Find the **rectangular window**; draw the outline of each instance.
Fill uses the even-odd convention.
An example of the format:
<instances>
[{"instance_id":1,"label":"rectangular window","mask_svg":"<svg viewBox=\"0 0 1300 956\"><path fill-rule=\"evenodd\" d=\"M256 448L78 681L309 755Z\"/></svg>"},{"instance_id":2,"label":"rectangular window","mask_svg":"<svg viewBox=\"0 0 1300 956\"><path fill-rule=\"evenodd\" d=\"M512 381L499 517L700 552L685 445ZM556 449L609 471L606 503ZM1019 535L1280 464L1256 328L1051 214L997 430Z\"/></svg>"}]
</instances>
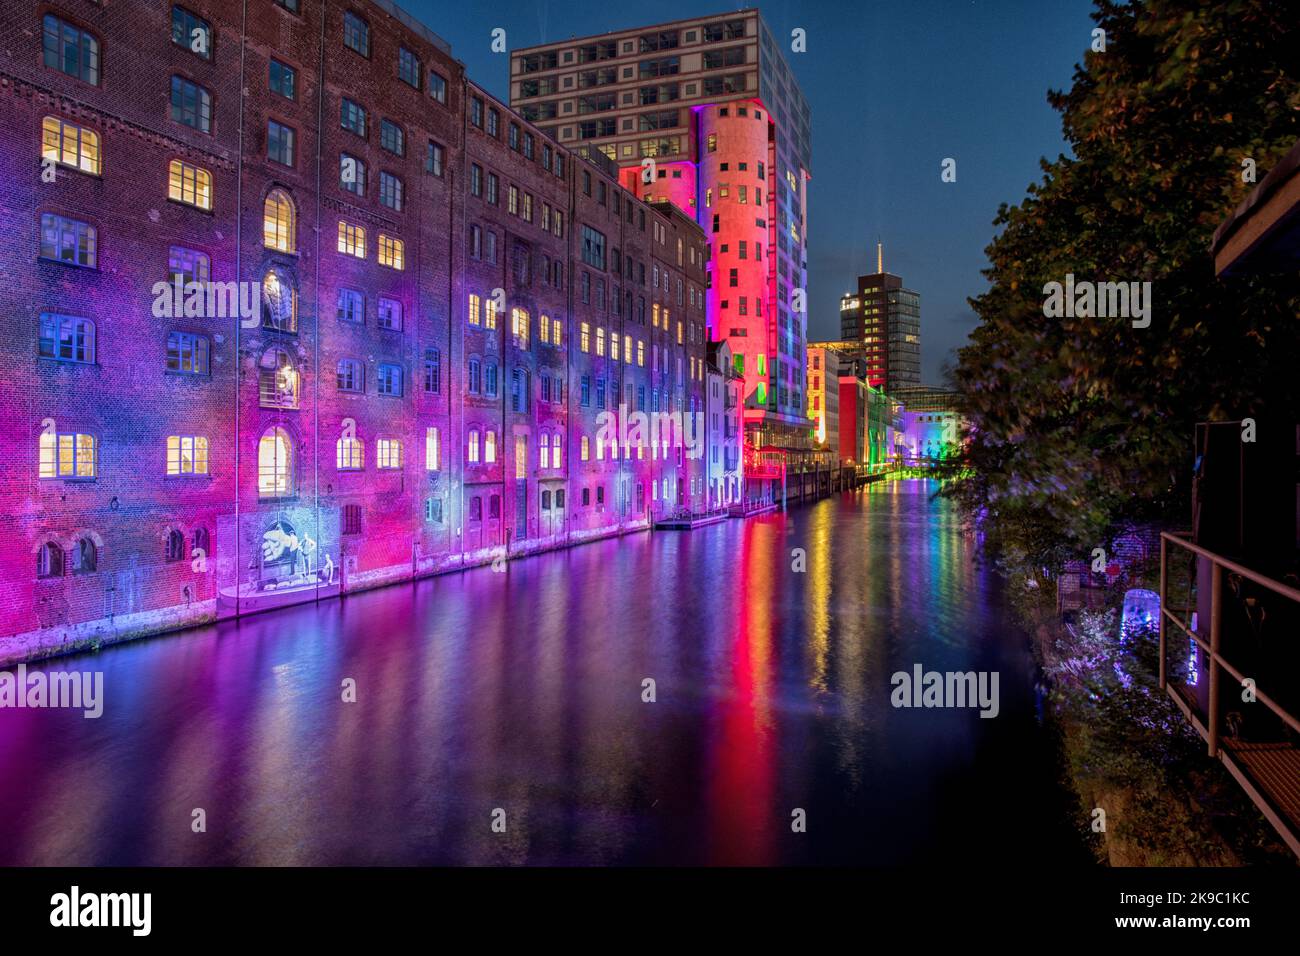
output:
<instances>
[{"instance_id":1,"label":"rectangular window","mask_svg":"<svg viewBox=\"0 0 1300 956\"><path fill-rule=\"evenodd\" d=\"M166 474L170 476L181 475L208 475L208 439L203 436L180 436L174 435L167 438Z\"/></svg>"},{"instance_id":2,"label":"rectangular window","mask_svg":"<svg viewBox=\"0 0 1300 956\"><path fill-rule=\"evenodd\" d=\"M377 440L377 465L379 469L400 469L402 465L402 445L400 440L381 438Z\"/></svg>"},{"instance_id":3,"label":"rectangular window","mask_svg":"<svg viewBox=\"0 0 1300 956\"><path fill-rule=\"evenodd\" d=\"M403 183L397 176L381 170L379 184L379 197L381 204L396 211L401 211L403 207Z\"/></svg>"},{"instance_id":4,"label":"rectangular window","mask_svg":"<svg viewBox=\"0 0 1300 956\"><path fill-rule=\"evenodd\" d=\"M441 368L440 349L433 348L425 350L424 367L424 392L429 393L438 393L440 389Z\"/></svg>"},{"instance_id":5,"label":"rectangular window","mask_svg":"<svg viewBox=\"0 0 1300 956\"><path fill-rule=\"evenodd\" d=\"M402 46L399 50L399 79L416 89L420 89L422 70L422 66L416 54Z\"/></svg>"},{"instance_id":6,"label":"rectangular window","mask_svg":"<svg viewBox=\"0 0 1300 956\"><path fill-rule=\"evenodd\" d=\"M400 301L390 298L381 296L378 301L378 323L380 328L395 331L401 331L403 327L402 306Z\"/></svg>"},{"instance_id":7,"label":"rectangular window","mask_svg":"<svg viewBox=\"0 0 1300 956\"><path fill-rule=\"evenodd\" d=\"M269 67L269 86L272 92L291 100L296 99L296 70L286 64L272 58Z\"/></svg>"},{"instance_id":8,"label":"rectangular window","mask_svg":"<svg viewBox=\"0 0 1300 956\"><path fill-rule=\"evenodd\" d=\"M171 79L171 116L173 120L186 126L208 134L211 130L211 97L206 89L182 77L173 75Z\"/></svg>"},{"instance_id":9,"label":"rectangular window","mask_svg":"<svg viewBox=\"0 0 1300 956\"><path fill-rule=\"evenodd\" d=\"M425 518L426 522L435 523L442 523L443 519L443 503L441 498L428 498L425 502Z\"/></svg>"},{"instance_id":10,"label":"rectangular window","mask_svg":"<svg viewBox=\"0 0 1300 956\"><path fill-rule=\"evenodd\" d=\"M364 369L359 361L352 359L344 359L338 362L336 370L336 383L338 390L346 392L359 393L364 391Z\"/></svg>"},{"instance_id":11,"label":"rectangular window","mask_svg":"<svg viewBox=\"0 0 1300 956\"><path fill-rule=\"evenodd\" d=\"M381 131L380 142L381 148L398 156L404 156L404 132L400 126L390 120L384 119L381 122Z\"/></svg>"},{"instance_id":12,"label":"rectangular window","mask_svg":"<svg viewBox=\"0 0 1300 956\"><path fill-rule=\"evenodd\" d=\"M190 374L207 375L210 367L209 358L210 346L207 336L185 332L170 332L167 341L167 358L166 367L168 371Z\"/></svg>"},{"instance_id":13,"label":"rectangular window","mask_svg":"<svg viewBox=\"0 0 1300 956\"><path fill-rule=\"evenodd\" d=\"M604 234L588 226L582 225L582 259L587 264L602 270L606 269L605 242L606 238Z\"/></svg>"},{"instance_id":14,"label":"rectangular window","mask_svg":"<svg viewBox=\"0 0 1300 956\"><path fill-rule=\"evenodd\" d=\"M211 60L211 49L212 35L210 26L207 21L179 6L172 6L172 43L187 49L206 60Z\"/></svg>"},{"instance_id":15,"label":"rectangular window","mask_svg":"<svg viewBox=\"0 0 1300 956\"><path fill-rule=\"evenodd\" d=\"M340 153L340 187L359 196L365 196L367 172L365 163L358 158L346 153Z\"/></svg>"},{"instance_id":16,"label":"rectangular window","mask_svg":"<svg viewBox=\"0 0 1300 956\"><path fill-rule=\"evenodd\" d=\"M169 180L168 199L210 211L212 207L212 180L211 173L205 169L193 166L180 160L172 160L169 165Z\"/></svg>"},{"instance_id":17,"label":"rectangular window","mask_svg":"<svg viewBox=\"0 0 1300 956\"><path fill-rule=\"evenodd\" d=\"M338 230L338 241L337 248L339 252L362 259L366 258L366 236L364 227L351 224L340 220Z\"/></svg>"},{"instance_id":18,"label":"rectangular window","mask_svg":"<svg viewBox=\"0 0 1300 956\"><path fill-rule=\"evenodd\" d=\"M472 163L470 173L470 188L471 194L477 197L481 197L483 193L483 171L481 167Z\"/></svg>"},{"instance_id":19,"label":"rectangular window","mask_svg":"<svg viewBox=\"0 0 1300 956\"><path fill-rule=\"evenodd\" d=\"M354 504L345 504L342 510L342 528L341 533L347 535L361 534L362 522L362 509L360 505Z\"/></svg>"},{"instance_id":20,"label":"rectangular window","mask_svg":"<svg viewBox=\"0 0 1300 956\"><path fill-rule=\"evenodd\" d=\"M399 397L403 394L402 389L402 370L400 366L393 364L380 364L378 368L378 394L388 396Z\"/></svg>"},{"instance_id":21,"label":"rectangular window","mask_svg":"<svg viewBox=\"0 0 1300 956\"><path fill-rule=\"evenodd\" d=\"M294 165L294 156L295 134L292 129L271 119L268 123L267 154L269 160L291 167Z\"/></svg>"},{"instance_id":22,"label":"rectangular window","mask_svg":"<svg viewBox=\"0 0 1300 956\"><path fill-rule=\"evenodd\" d=\"M40 257L91 268L96 267L96 229L87 223L47 213L41 216Z\"/></svg>"},{"instance_id":23,"label":"rectangular window","mask_svg":"<svg viewBox=\"0 0 1300 956\"><path fill-rule=\"evenodd\" d=\"M57 434L42 433L39 442L39 477L43 479L62 478L94 478L96 474L96 437L86 434Z\"/></svg>"},{"instance_id":24,"label":"rectangular window","mask_svg":"<svg viewBox=\"0 0 1300 956\"><path fill-rule=\"evenodd\" d=\"M349 11L344 12L343 38L345 46L364 56L368 57L370 53L370 36L368 23L360 17Z\"/></svg>"},{"instance_id":25,"label":"rectangular window","mask_svg":"<svg viewBox=\"0 0 1300 956\"><path fill-rule=\"evenodd\" d=\"M42 313L39 321L38 356L69 362L91 364L95 363L95 326L91 320L79 317L54 313Z\"/></svg>"},{"instance_id":26,"label":"rectangular window","mask_svg":"<svg viewBox=\"0 0 1300 956\"><path fill-rule=\"evenodd\" d=\"M43 61L45 66L55 69L93 85L98 85L99 75L99 43L92 35L75 27L53 15L48 14L43 17Z\"/></svg>"},{"instance_id":27,"label":"rectangular window","mask_svg":"<svg viewBox=\"0 0 1300 956\"><path fill-rule=\"evenodd\" d=\"M426 471L438 471L441 467L441 452L440 431L438 427L426 427Z\"/></svg>"},{"instance_id":28,"label":"rectangular window","mask_svg":"<svg viewBox=\"0 0 1300 956\"><path fill-rule=\"evenodd\" d=\"M347 288L339 288L337 295L337 309L336 313L339 320L356 324L364 324L364 295L359 291Z\"/></svg>"},{"instance_id":29,"label":"rectangular window","mask_svg":"<svg viewBox=\"0 0 1300 956\"><path fill-rule=\"evenodd\" d=\"M404 270L404 245L403 240L380 233L378 239L378 264L400 271Z\"/></svg>"},{"instance_id":30,"label":"rectangular window","mask_svg":"<svg viewBox=\"0 0 1300 956\"><path fill-rule=\"evenodd\" d=\"M443 174L445 159L445 151L443 146L437 143L430 141L428 145L426 161L426 172L441 177Z\"/></svg>"},{"instance_id":31,"label":"rectangular window","mask_svg":"<svg viewBox=\"0 0 1300 956\"><path fill-rule=\"evenodd\" d=\"M436 71L430 71L429 78L429 91L431 96L439 102L445 105L447 100L447 82L446 78ZM481 121L475 125L481 125Z\"/></svg>"},{"instance_id":32,"label":"rectangular window","mask_svg":"<svg viewBox=\"0 0 1300 956\"><path fill-rule=\"evenodd\" d=\"M97 133L87 128L78 126L53 116L45 116L42 126L42 158L84 172L96 175L101 173L100 139Z\"/></svg>"},{"instance_id":33,"label":"rectangular window","mask_svg":"<svg viewBox=\"0 0 1300 956\"><path fill-rule=\"evenodd\" d=\"M367 115L364 108L349 98L343 97L340 102L340 123L343 128L350 131L363 138L367 137Z\"/></svg>"}]
</instances>

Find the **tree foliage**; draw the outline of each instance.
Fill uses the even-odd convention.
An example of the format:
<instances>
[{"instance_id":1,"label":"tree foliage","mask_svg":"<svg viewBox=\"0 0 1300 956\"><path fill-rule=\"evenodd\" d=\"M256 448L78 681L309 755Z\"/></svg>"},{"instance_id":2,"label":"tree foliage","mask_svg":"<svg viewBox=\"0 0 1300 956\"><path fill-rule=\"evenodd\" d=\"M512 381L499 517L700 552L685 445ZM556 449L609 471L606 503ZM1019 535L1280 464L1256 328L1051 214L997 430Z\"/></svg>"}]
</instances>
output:
<instances>
[{"instance_id":1,"label":"tree foliage","mask_svg":"<svg viewBox=\"0 0 1300 956\"><path fill-rule=\"evenodd\" d=\"M1087 53L1069 92L1050 91L1072 155L1041 161L1043 176L1017 206L1002 205L993 224L1001 229L988 248L990 289L970 302L980 321L953 372L973 424L969 459L976 471L954 490L983 520L989 543L1008 563L1027 567L1058 566L1062 556L1084 554L1116 524L1133 520L1187 521L1194 425L1197 421L1292 413L1299 407L1300 287L1296 274L1217 279L1210 250L1213 232L1254 187L1242 178L1242 159L1255 159L1260 179L1300 136L1300 23L1293 0L1149 0L1127 4L1098 0L1092 19L1106 32L1106 51ZM1043 285L1071 274L1081 281L1152 281L1152 324L1143 330L1124 318L1045 318Z\"/></svg>"}]
</instances>

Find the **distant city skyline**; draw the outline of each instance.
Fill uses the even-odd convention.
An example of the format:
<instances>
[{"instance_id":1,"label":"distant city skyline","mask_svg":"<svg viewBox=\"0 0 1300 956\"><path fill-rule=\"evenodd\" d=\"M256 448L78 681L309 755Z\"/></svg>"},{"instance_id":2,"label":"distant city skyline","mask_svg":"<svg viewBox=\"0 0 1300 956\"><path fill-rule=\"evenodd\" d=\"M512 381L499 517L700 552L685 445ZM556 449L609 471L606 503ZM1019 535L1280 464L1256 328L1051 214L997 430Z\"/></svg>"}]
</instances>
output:
<instances>
[{"instance_id":1,"label":"distant city skyline","mask_svg":"<svg viewBox=\"0 0 1300 956\"><path fill-rule=\"evenodd\" d=\"M906 4L797 3L723 4L668 0L635 17L619 5L503 1L487 12L477 7L451 7L428 0L399 0L400 6L441 34L478 83L508 103L508 55L491 52L492 29L506 29L507 50L578 36L757 6L775 35L787 38L796 27L807 31L807 52L785 54L808 100L812 116L812 180L809 185L809 341L838 338L840 295L854 288L857 276L875 271L875 242L883 241L885 270L902 276L922 300L922 380L939 385L942 368L976 323L966 300L987 288L981 272L999 203L1017 203L1039 175L1039 156L1052 158L1065 149L1058 114L1045 102L1048 88L1066 88L1091 38L1088 0L954 4L945 0L919 0ZM940 164L947 156L957 159L957 183L940 182Z\"/></svg>"}]
</instances>

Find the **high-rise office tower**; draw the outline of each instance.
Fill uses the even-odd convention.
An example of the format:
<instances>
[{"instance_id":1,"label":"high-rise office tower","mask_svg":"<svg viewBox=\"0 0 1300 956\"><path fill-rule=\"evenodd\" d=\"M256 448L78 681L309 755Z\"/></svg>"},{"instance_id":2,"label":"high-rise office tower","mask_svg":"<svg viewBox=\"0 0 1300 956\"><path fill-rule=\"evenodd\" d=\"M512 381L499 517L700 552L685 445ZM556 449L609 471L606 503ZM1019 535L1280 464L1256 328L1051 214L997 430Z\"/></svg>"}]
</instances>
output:
<instances>
[{"instance_id":1,"label":"high-rise office tower","mask_svg":"<svg viewBox=\"0 0 1300 956\"><path fill-rule=\"evenodd\" d=\"M868 383L889 393L899 388L920 385L920 295L905 288L901 277L884 271L882 251L877 247L877 272L859 277L856 292L843 295L841 302L841 340L858 344L854 352L866 361Z\"/></svg>"},{"instance_id":2,"label":"high-rise office tower","mask_svg":"<svg viewBox=\"0 0 1300 956\"><path fill-rule=\"evenodd\" d=\"M565 146L617 167L623 185L645 201L668 200L696 218L709 240L707 314L711 339L728 342L736 368L743 373L746 432L750 444L794 445L806 440L806 190L810 164L810 110L773 35L755 8L525 48L511 54L511 105ZM643 283L645 277L628 275L625 281Z\"/></svg>"}]
</instances>

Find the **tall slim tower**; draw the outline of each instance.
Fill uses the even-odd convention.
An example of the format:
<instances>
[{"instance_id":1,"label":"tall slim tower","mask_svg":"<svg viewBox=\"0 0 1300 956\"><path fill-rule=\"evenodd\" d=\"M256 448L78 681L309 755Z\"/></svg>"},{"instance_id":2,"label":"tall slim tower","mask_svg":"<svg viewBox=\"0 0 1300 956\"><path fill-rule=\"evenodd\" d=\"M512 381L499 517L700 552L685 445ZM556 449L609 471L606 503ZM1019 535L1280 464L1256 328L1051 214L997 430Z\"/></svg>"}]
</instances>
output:
<instances>
[{"instance_id":1,"label":"tall slim tower","mask_svg":"<svg viewBox=\"0 0 1300 956\"><path fill-rule=\"evenodd\" d=\"M868 383L891 394L898 389L920 385L920 295L904 287L902 277L883 271L883 246L877 242L877 272L859 277L856 291L843 296L841 302L841 340L857 344L853 354L865 360Z\"/></svg>"},{"instance_id":2,"label":"tall slim tower","mask_svg":"<svg viewBox=\"0 0 1300 956\"><path fill-rule=\"evenodd\" d=\"M589 156L598 154L617 165L623 185L647 201L669 200L695 218L710 239L706 307L711 340L728 342L736 369L742 372L747 440L752 444L797 445L806 439L806 238L810 143L809 109L774 37L755 8L520 49L511 55L511 105L561 143Z\"/></svg>"}]
</instances>

